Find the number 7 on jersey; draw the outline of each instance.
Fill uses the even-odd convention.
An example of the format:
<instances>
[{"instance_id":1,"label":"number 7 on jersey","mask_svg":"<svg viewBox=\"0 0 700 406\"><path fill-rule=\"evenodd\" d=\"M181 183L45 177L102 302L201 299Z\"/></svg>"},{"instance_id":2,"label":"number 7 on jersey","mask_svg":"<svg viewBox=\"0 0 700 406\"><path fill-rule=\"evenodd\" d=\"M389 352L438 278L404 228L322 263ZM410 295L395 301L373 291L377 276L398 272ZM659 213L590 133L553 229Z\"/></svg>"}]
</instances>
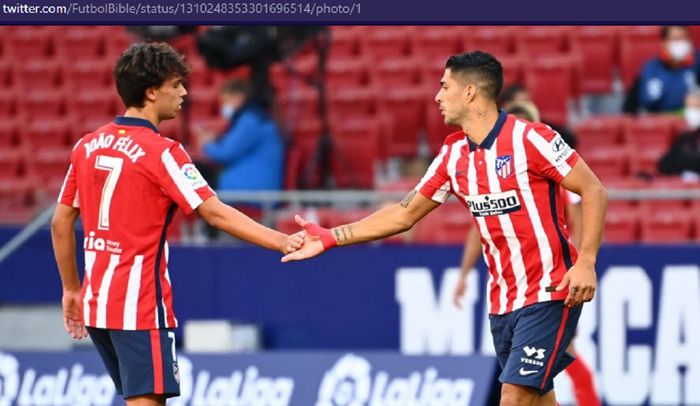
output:
<instances>
[{"instance_id":1,"label":"number 7 on jersey","mask_svg":"<svg viewBox=\"0 0 700 406\"><path fill-rule=\"evenodd\" d=\"M98 223L98 229L103 230L109 230L109 216L111 200L123 167L123 159L115 157L101 155L97 155L95 163L95 168L99 170L103 170L108 172L107 178L103 187L100 203Z\"/></svg>"}]
</instances>

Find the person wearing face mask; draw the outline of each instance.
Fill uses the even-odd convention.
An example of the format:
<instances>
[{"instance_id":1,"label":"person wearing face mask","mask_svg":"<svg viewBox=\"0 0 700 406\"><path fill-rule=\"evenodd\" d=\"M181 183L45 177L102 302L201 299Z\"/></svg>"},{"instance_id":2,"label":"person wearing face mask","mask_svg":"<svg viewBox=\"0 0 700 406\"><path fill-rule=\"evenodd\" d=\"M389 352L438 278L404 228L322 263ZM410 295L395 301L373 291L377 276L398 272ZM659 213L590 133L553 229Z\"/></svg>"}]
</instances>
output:
<instances>
[{"instance_id":1,"label":"person wearing face mask","mask_svg":"<svg viewBox=\"0 0 700 406\"><path fill-rule=\"evenodd\" d=\"M223 84L219 96L220 114L229 121L225 131L217 137L206 133L199 134L201 148L204 156L223 166L218 180L217 191L281 190L283 180L284 146L278 127L272 118L264 102L255 97L253 85L247 80L234 79ZM251 208L245 213L255 216L256 208Z\"/></svg>"},{"instance_id":2,"label":"person wearing face mask","mask_svg":"<svg viewBox=\"0 0 700 406\"><path fill-rule=\"evenodd\" d=\"M683 109L684 98L688 90L696 87L700 70L700 55L696 52L690 39L688 28L683 26L663 26L661 30L662 47L660 56L656 57L645 63L633 87L629 92L624 107L625 112L637 113L641 111L650 112L677 112Z\"/></svg>"},{"instance_id":3,"label":"person wearing face mask","mask_svg":"<svg viewBox=\"0 0 700 406\"><path fill-rule=\"evenodd\" d=\"M688 128L688 130L680 135L673 143L668 151L663 155L658 163L658 171L663 174L670 175L681 175L685 180L692 181L700 181L700 89L697 88L688 93L685 99L685 106L684 115Z\"/></svg>"}]
</instances>

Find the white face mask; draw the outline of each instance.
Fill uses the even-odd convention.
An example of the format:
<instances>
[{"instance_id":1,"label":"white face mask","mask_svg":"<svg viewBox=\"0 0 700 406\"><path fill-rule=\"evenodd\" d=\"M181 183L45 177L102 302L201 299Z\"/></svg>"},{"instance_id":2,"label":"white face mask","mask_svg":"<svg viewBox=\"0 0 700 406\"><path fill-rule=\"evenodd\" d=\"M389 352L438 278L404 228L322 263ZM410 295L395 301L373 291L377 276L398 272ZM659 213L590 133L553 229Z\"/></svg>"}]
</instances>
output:
<instances>
[{"instance_id":1,"label":"white face mask","mask_svg":"<svg viewBox=\"0 0 700 406\"><path fill-rule=\"evenodd\" d=\"M689 129L693 130L699 128L700 128L700 107L689 107L684 110L684 116Z\"/></svg>"},{"instance_id":2,"label":"white face mask","mask_svg":"<svg viewBox=\"0 0 700 406\"><path fill-rule=\"evenodd\" d=\"M236 111L235 107L231 106L232 105L225 104L220 107L220 115L224 118L228 120L230 120L234 115Z\"/></svg>"},{"instance_id":3,"label":"white face mask","mask_svg":"<svg viewBox=\"0 0 700 406\"><path fill-rule=\"evenodd\" d=\"M667 49L669 54L674 61L682 61L690 55L693 50L692 43L688 40L684 40L681 39L677 40L671 40L667 42Z\"/></svg>"}]
</instances>

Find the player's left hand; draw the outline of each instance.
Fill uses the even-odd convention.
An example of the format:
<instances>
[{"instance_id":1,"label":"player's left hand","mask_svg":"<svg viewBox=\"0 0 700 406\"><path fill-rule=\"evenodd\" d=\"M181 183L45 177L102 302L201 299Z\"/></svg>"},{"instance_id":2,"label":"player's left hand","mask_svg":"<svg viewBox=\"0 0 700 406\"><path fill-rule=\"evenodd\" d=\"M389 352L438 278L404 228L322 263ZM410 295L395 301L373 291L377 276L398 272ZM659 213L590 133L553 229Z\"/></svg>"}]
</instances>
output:
<instances>
[{"instance_id":1,"label":"player's left hand","mask_svg":"<svg viewBox=\"0 0 700 406\"><path fill-rule=\"evenodd\" d=\"M329 230L321 227L313 223L308 222L300 216L296 214L295 220L299 226L303 228L306 235L303 246L298 250L292 253L286 255L280 260L283 262L302 260L314 257L333 246L330 242L331 237ZM326 242L324 245L324 238Z\"/></svg>"},{"instance_id":2,"label":"player's left hand","mask_svg":"<svg viewBox=\"0 0 700 406\"><path fill-rule=\"evenodd\" d=\"M285 244L282 250L284 254L288 254L296 251L302 247L304 243L306 235L305 231L300 231L288 236Z\"/></svg>"},{"instance_id":3,"label":"player's left hand","mask_svg":"<svg viewBox=\"0 0 700 406\"><path fill-rule=\"evenodd\" d=\"M85 338L88 334L84 324L81 308L81 290L73 291L64 290L62 300L64 319L64 326L67 333L71 335L72 338L79 340Z\"/></svg>"},{"instance_id":4,"label":"player's left hand","mask_svg":"<svg viewBox=\"0 0 700 406\"><path fill-rule=\"evenodd\" d=\"M582 264L577 262L565 275L560 284L557 286L556 291L560 291L568 287L569 293L565 300L565 306L572 307L578 305L584 302L588 302L592 300L594 296L596 288L596 274L594 266L589 264Z\"/></svg>"}]
</instances>

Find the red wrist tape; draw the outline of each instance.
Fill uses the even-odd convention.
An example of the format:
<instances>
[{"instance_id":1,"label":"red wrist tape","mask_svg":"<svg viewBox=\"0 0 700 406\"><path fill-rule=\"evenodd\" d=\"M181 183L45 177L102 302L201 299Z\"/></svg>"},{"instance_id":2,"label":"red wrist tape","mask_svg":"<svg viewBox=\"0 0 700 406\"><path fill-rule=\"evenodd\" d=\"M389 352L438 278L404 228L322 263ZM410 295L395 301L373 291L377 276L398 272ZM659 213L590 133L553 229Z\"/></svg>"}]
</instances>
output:
<instances>
[{"instance_id":1,"label":"red wrist tape","mask_svg":"<svg viewBox=\"0 0 700 406\"><path fill-rule=\"evenodd\" d=\"M310 235L315 237L319 237L325 251L338 245L332 235L331 230L321 227L319 225L312 223L308 223L304 226L304 230Z\"/></svg>"}]
</instances>

